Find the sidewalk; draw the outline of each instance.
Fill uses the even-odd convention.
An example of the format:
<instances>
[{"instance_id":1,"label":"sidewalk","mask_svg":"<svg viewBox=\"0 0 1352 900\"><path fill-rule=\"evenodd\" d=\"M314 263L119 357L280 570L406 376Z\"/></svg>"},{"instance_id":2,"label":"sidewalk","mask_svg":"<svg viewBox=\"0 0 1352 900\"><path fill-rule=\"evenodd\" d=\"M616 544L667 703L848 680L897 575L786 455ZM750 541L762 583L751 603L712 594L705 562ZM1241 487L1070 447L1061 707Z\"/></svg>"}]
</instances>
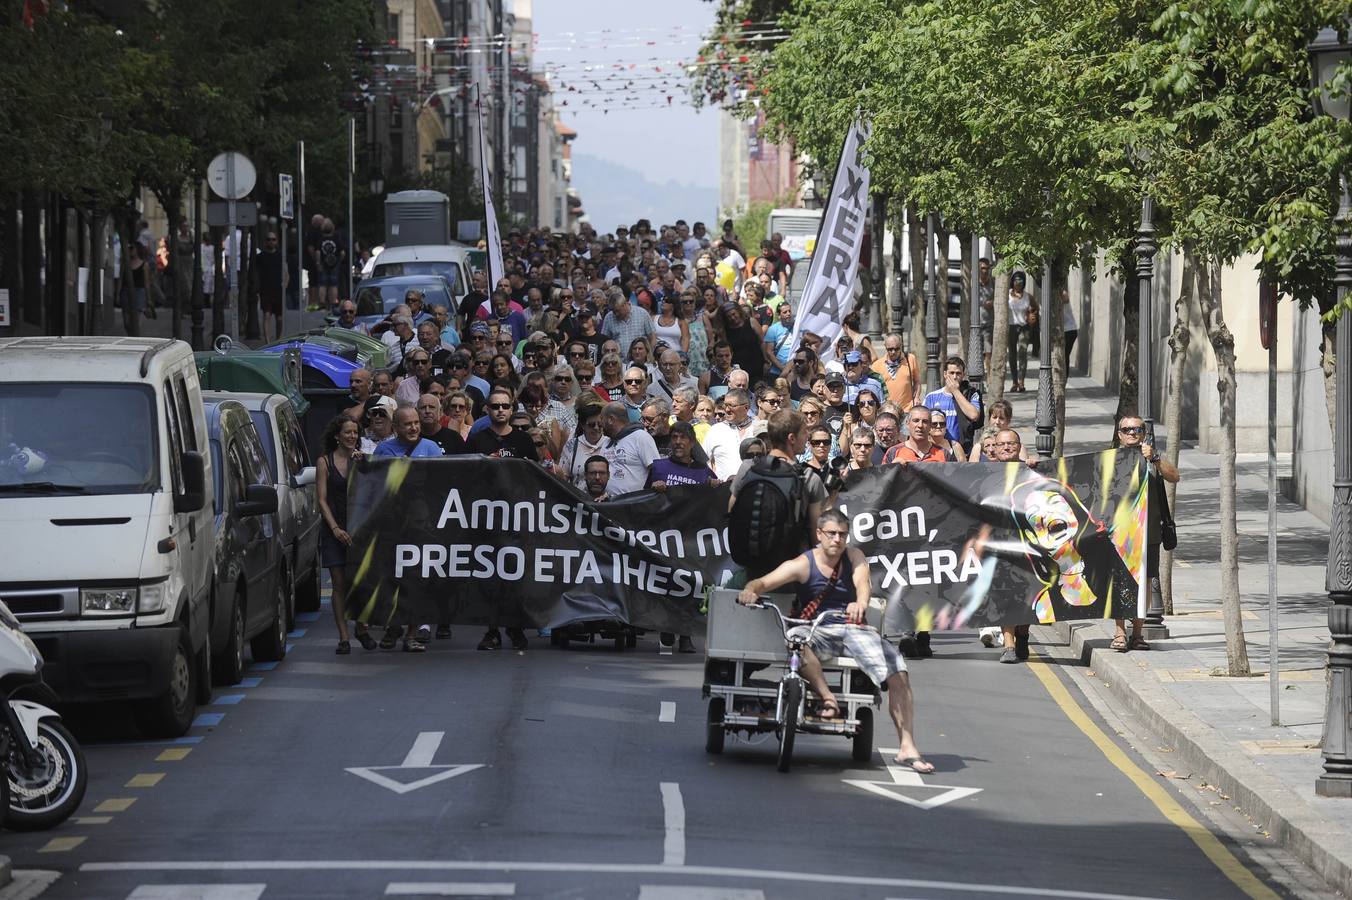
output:
<instances>
[{"instance_id":1,"label":"sidewalk","mask_svg":"<svg viewBox=\"0 0 1352 900\"><path fill-rule=\"evenodd\" d=\"M1152 641L1153 651L1121 654L1108 649L1113 624L1097 621L1053 626L1059 639L1093 670L1115 699L1143 721L1177 753L1177 770L1218 788L1258 824L1340 890L1352 885L1352 801L1316 797L1313 784L1323 768L1319 747L1325 711L1325 652L1329 638L1324 584L1329 534L1323 522L1278 495L1280 726L1270 725L1268 668L1266 458L1261 455L1240 455L1237 478L1243 623L1252 678L1228 678L1219 596L1218 458L1185 448L1180 457L1181 478L1174 510L1180 536L1173 576L1175 614L1166 618L1170 638ZM1109 441L1117 397L1087 379L1075 378L1068 391L1066 444L1071 453L1102 448ZM1033 444L1035 393L1013 396L1016 423L1027 444ZM1278 477L1289 474L1290 455L1279 457Z\"/></svg>"}]
</instances>

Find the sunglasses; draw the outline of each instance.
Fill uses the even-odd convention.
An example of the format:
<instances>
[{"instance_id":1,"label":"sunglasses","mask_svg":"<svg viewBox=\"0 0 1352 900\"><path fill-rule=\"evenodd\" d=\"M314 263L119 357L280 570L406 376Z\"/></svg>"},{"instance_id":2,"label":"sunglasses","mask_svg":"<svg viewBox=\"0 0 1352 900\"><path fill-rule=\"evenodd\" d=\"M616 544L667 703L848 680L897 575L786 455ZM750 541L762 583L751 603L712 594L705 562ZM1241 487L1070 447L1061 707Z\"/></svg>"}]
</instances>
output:
<instances>
[{"instance_id":1,"label":"sunglasses","mask_svg":"<svg viewBox=\"0 0 1352 900\"><path fill-rule=\"evenodd\" d=\"M860 400L857 404L861 407L874 407L878 405L877 401L871 400Z\"/></svg>"},{"instance_id":2,"label":"sunglasses","mask_svg":"<svg viewBox=\"0 0 1352 900\"><path fill-rule=\"evenodd\" d=\"M553 381L557 382L566 383L570 383L574 380L570 377L566 376L554 376Z\"/></svg>"},{"instance_id":3,"label":"sunglasses","mask_svg":"<svg viewBox=\"0 0 1352 900\"><path fill-rule=\"evenodd\" d=\"M760 402L764 405L778 407L782 405L782 400L778 398L765 398Z\"/></svg>"},{"instance_id":4,"label":"sunglasses","mask_svg":"<svg viewBox=\"0 0 1352 900\"><path fill-rule=\"evenodd\" d=\"M537 448L541 448L545 447L545 442L541 440L542 441L535 441L534 444Z\"/></svg>"},{"instance_id":5,"label":"sunglasses","mask_svg":"<svg viewBox=\"0 0 1352 900\"><path fill-rule=\"evenodd\" d=\"M873 448L873 442L856 442L851 444L853 448Z\"/></svg>"},{"instance_id":6,"label":"sunglasses","mask_svg":"<svg viewBox=\"0 0 1352 900\"><path fill-rule=\"evenodd\" d=\"M456 360L451 362L449 367L453 369L465 369L469 367L469 363L462 360Z\"/></svg>"},{"instance_id":7,"label":"sunglasses","mask_svg":"<svg viewBox=\"0 0 1352 900\"><path fill-rule=\"evenodd\" d=\"M579 358L583 357L587 355L585 351L570 351L567 355L571 358Z\"/></svg>"},{"instance_id":8,"label":"sunglasses","mask_svg":"<svg viewBox=\"0 0 1352 900\"><path fill-rule=\"evenodd\" d=\"M815 446L829 446L831 443L831 439L813 439L809 441L810 445Z\"/></svg>"},{"instance_id":9,"label":"sunglasses","mask_svg":"<svg viewBox=\"0 0 1352 900\"><path fill-rule=\"evenodd\" d=\"M513 408L513 404L488 404L488 408L491 410L509 410Z\"/></svg>"},{"instance_id":10,"label":"sunglasses","mask_svg":"<svg viewBox=\"0 0 1352 900\"><path fill-rule=\"evenodd\" d=\"M1145 429L1143 427L1135 426L1129 427L1122 427L1118 429L1120 433L1128 435L1140 435L1145 433Z\"/></svg>"},{"instance_id":11,"label":"sunglasses","mask_svg":"<svg viewBox=\"0 0 1352 900\"><path fill-rule=\"evenodd\" d=\"M406 361L411 365L425 365L430 361L426 358L411 358Z\"/></svg>"},{"instance_id":12,"label":"sunglasses","mask_svg":"<svg viewBox=\"0 0 1352 900\"><path fill-rule=\"evenodd\" d=\"M645 383L645 379L624 379L624 383L627 384L640 385Z\"/></svg>"}]
</instances>

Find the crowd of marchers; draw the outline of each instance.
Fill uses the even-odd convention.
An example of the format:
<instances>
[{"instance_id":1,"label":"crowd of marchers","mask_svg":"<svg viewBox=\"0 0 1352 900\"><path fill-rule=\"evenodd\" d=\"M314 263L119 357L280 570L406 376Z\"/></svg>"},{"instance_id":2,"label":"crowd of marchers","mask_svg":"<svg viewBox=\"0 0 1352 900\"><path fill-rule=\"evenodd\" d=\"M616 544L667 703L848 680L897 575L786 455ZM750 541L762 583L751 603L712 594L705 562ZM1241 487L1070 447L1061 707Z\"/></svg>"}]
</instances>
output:
<instances>
[{"instance_id":1,"label":"crowd of marchers","mask_svg":"<svg viewBox=\"0 0 1352 900\"><path fill-rule=\"evenodd\" d=\"M767 435L774 414L792 410L803 429L793 453L802 471L816 473L832 494L852 471L881 465L938 462L1034 462L1024 447L1009 402L984 403L959 356L944 360L941 386L923 394L923 373L899 334L884 335L881 348L860 331L857 313L846 316L834 346L824 354L821 335L796 330L788 289L796 261L784 249L779 235L746 248L727 221L715 237L699 222L654 228L644 220L601 237L585 225L578 235L513 230L502 243L503 269L493 285L481 271L457 309L427 305L417 289L375 326L361 326L352 300L338 302L339 327L367 329L387 345L387 368L353 372L348 408L328 428L318 465L320 503L324 518L323 560L333 576L333 607L340 634L338 653L349 653L352 635L367 649L402 647L418 653L434 638L451 635L448 622L388 629L378 642L362 624L350 634L345 610L346 488L353 461L364 455L417 457L467 454L530 459L598 501L635 491L735 481L772 448ZM1009 295L1015 357L1025 354L1038 309L1016 277ZM1157 463L1154 477L1177 481L1177 471L1154 457L1138 418L1120 422L1120 441ZM1027 626L983 632L983 644L1003 645L1002 662L1027 659ZM921 632L901 641L906 655L931 656L928 634ZM1148 649L1137 621L1129 638L1119 622L1120 649ZM981 260L982 305L991 306L989 263ZM487 651L502 646L500 629L489 628L478 645ZM524 631L507 628L507 637L518 651L529 644ZM690 637L677 638L682 653L695 650ZM1023 390L1022 371L1016 366L1012 391ZM1157 529L1151 528L1152 563L1158 556ZM1067 340L1073 339L1074 321L1066 321Z\"/></svg>"}]
</instances>

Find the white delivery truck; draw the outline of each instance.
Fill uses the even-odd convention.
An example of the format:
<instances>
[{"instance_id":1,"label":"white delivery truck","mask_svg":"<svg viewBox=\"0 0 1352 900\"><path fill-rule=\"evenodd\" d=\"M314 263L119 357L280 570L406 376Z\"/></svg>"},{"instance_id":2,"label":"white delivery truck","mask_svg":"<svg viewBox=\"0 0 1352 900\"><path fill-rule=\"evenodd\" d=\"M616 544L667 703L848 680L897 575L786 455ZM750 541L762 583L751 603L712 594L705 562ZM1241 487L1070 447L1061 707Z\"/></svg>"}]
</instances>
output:
<instances>
[{"instance_id":1,"label":"white delivery truck","mask_svg":"<svg viewBox=\"0 0 1352 900\"><path fill-rule=\"evenodd\" d=\"M201 394L192 349L184 342L159 339L95 337L26 337L0 340L0 595L41 650L45 661L44 678L66 703L131 701L141 729L158 736L180 736L191 724L197 703L209 700L211 685L208 623L213 558L212 478Z\"/></svg>"}]
</instances>

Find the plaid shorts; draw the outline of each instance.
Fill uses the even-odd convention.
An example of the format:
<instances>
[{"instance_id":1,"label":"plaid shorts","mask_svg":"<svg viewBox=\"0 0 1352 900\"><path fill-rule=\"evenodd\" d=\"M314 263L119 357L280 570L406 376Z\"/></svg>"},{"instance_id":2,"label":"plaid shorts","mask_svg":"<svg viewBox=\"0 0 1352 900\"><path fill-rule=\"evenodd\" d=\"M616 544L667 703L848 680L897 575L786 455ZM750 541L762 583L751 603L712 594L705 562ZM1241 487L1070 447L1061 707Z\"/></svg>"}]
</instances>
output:
<instances>
[{"instance_id":1,"label":"plaid shorts","mask_svg":"<svg viewBox=\"0 0 1352 900\"><path fill-rule=\"evenodd\" d=\"M880 689L891 675L908 671L906 665L897 648L883 640L878 631L870 626L855 626L840 622L822 624L817 628L808 645L819 659L842 656L852 659ZM789 631L789 637L806 636L811 626L796 626Z\"/></svg>"}]
</instances>

